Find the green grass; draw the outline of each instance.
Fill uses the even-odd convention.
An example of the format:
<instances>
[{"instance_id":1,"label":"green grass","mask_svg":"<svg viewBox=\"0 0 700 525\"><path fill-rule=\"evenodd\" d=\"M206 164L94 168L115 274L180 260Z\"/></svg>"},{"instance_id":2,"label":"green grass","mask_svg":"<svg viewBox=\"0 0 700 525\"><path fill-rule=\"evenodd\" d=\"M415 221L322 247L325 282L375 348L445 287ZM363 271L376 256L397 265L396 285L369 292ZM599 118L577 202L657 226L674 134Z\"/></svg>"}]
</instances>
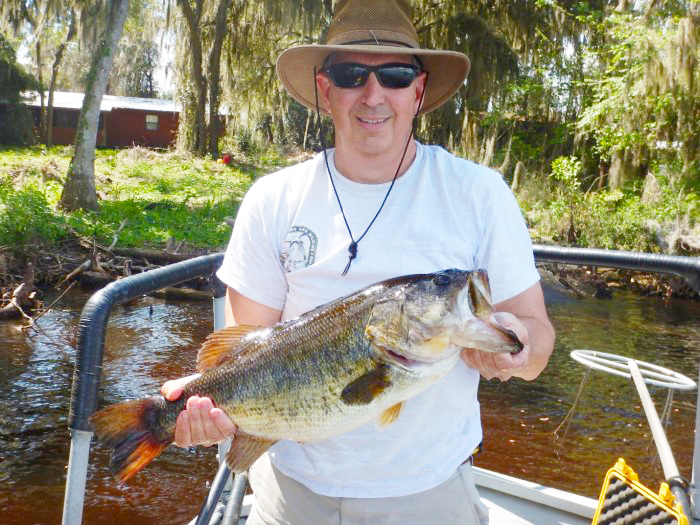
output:
<instances>
[{"instance_id":1,"label":"green grass","mask_svg":"<svg viewBox=\"0 0 700 525\"><path fill-rule=\"evenodd\" d=\"M224 249L230 235L230 227L223 219L236 216L241 199L255 178L275 168L282 161L271 154L256 164L223 165L207 159L173 152L162 153L140 148L121 150L97 150L95 165L96 188L101 197L99 211L66 213L57 207L71 156L71 148L57 147L48 150L42 148L0 149L0 246L17 252L40 243L53 243L76 236L73 232L109 245L122 222L127 221L119 234L118 247L162 248L170 238L179 243L184 242L184 251Z\"/></svg>"},{"instance_id":2,"label":"green grass","mask_svg":"<svg viewBox=\"0 0 700 525\"><path fill-rule=\"evenodd\" d=\"M0 252L21 254L80 236L97 240L100 244L109 245L120 228L117 246L162 249L170 239L182 244L180 253L223 250L230 236L230 227L224 219L235 216L242 198L252 182L259 176L300 159L282 158L276 152L257 153L254 161L242 158L228 166L203 158L172 152L157 152L139 147L123 150L97 150L95 165L96 186L101 198L99 211L66 213L57 207L71 155L71 147L56 147L48 150L40 148L0 149ZM620 190L590 190L591 182L580 174L580 162L568 156L553 164L551 174L534 174L527 179L517 195L535 241L614 249L660 252L670 249L659 244L658 231L672 239L678 230L700 235L700 200L697 189L663 176L655 177L655 199L642 199L643 180L634 180Z\"/></svg>"}]
</instances>

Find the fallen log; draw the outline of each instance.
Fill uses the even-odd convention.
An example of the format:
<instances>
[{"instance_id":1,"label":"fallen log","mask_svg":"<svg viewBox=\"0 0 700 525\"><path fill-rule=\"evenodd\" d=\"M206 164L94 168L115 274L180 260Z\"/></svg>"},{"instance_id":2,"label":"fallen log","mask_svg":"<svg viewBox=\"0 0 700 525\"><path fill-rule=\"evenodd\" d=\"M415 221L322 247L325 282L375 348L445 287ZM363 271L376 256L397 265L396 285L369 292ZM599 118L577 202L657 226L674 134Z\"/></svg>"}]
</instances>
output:
<instances>
[{"instance_id":1,"label":"fallen log","mask_svg":"<svg viewBox=\"0 0 700 525\"><path fill-rule=\"evenodd\" d=\"M212 300L212 291L197 290L189 288L169 287L147 294L151 296L165 299L176 300L203 301L208 300Z\"/></svg>"},{"instance_id":2,"label":"fallen log","mask_svg":"<svg viewBox=\"0 0 700 525\"><path fill-rule=\"evenodd\" d=\"M81 288L89 290L101 288L115 280L113 277L106 273L89 271L81 271L77 278L80 284Z\"/></svg>"},{"instance_id":3,"label":"fallen log","mask_svg":"<svg viewBox=\"0 0 700 525\"><path fill-rule=\"evenodd\" d=\"M6 320L24 318L32 318L27 313L39 307L41 303L38 297L38 289L34 284L34 268L32 264L28 263L25 269L24 281L14 289L10 297L9 302L0 309L0 320Z\"/></svg>"},{"instance_id":4,"label":"fallen log","mask_svg":"<svg viewBox=\"0 0 700 525\"><path fill-rule=\"evenodd\" d=\"M158 251L133 248L115 248L111 251L118 255L138 260L145 260L152 264L157 264L164 265L179 262L190 259L200 254L177 254Z\"/></svg>"}]
</instances>

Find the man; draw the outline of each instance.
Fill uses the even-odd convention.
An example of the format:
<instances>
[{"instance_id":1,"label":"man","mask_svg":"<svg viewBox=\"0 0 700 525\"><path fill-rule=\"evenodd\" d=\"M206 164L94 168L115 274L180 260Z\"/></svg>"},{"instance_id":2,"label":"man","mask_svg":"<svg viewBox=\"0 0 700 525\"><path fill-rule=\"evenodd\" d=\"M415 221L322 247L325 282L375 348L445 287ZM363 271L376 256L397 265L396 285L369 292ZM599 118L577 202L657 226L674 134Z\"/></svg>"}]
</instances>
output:
<instances>
[{"instance_id":1,"label":"man","mask_svg":"<svg viewBox=\"0 0 700 525\"><path fill-rule=\"evenodd\" d=\"M381 433L371 424L343 435L316 443L279 442L251 468L250 479L257 500L248 523L330 524L335 523L487 523L488 518L475 490L470 459L482 436L476 392L480 376L505 380L515 376L532 381L544 368L553 348L554 332L548 320L529 239L517 202L498 173L450 155L439 147L419 145L412 137L413 117L442 105L463 83L470 65L462 53L420 49L406 0L338 0L326 45L293 46L278 57L278 74L286 90L302 104L331 116L335 130L335 147L306 162L259 179L244 199L219 277L228 285L227 323L269 326L383 279L406 274L431 272L453 267L488 270L496 308L495 321L515 332L526 347L516 356L463 349L461 362L444 378L407 403L399 419ZM177 421L176 444L213 444L235 433L235 424L208 399L192 397ZM165 383L162 393L172 400L180 396L185 379Z\"/></svg>"}]
</instances>

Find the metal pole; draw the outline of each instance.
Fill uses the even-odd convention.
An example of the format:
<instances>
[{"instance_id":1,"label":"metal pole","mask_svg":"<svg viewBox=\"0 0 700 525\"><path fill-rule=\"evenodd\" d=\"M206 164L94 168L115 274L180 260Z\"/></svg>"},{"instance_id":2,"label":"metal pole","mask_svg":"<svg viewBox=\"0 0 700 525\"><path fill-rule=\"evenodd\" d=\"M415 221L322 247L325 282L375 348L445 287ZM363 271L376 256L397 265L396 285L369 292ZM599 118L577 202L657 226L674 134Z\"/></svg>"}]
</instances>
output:
<instances>
[{"instance_id":1,"label":"metal pole","mask_svg":"<svg viewBox=\"0 0 700 525\"><path fill-rule=\"evenodd\" d=\"M700 389L699 387L696 402L695 438L694 436L694 449L691 480L690 494L692 509L692 516L697 523L700 523L700 495L700 489L697 484L700 483L700 409Z\"/></svg>"},{"instance_id":2,"label":"metal pole","mask_svg":"<svg viewBox=\"0 0 700 525\"><path fill-rule=\"evenodd\" d=\"M92 432L77 430L71 430L71 446L69 456L66 487L64 499L63 514L62 521L63 525L78 525L82 522L83 502L86 482L88 462Z\"/></svg>"},{"instance_id":3,"label":"metal pole","mask_svg":"<svg viewBox=\"0 0 700 525\"><path fill-rule=\"evenodd\" d=\"M671 481L680 479L680 474L661 422L645 383L644 379L636 362L631 358L628 363L631 374L638 391L647 419L649 423L663 469L666 480ZM675 484L671 486L671 490L686 516L692 515L686 492Z\"/></svg>"},{"instance_id":4,"label":"metal pole","mask_svg":"<svg viewBox=\"0 0 700 525\"><path fill-rule=\"evenodd\" d=\"M229 479L230 471L225 462L220 465L211 487L211 488L206 500L202 506L196 521L195 525L208 525L210 522L220 498Z\"/></svg>"},{"instance_id":5,"label":"metal pole","mask_svg":"<svg viewBox=\"0 0 700 525\"><path fill-rule=\"evenodd\" d=\"M234 478L232 491L227 504L223 518L222 525L238 525L241 515L242 506L248 483L248 475L247 470L236 475Z\"/></svg>"}]
</instances>

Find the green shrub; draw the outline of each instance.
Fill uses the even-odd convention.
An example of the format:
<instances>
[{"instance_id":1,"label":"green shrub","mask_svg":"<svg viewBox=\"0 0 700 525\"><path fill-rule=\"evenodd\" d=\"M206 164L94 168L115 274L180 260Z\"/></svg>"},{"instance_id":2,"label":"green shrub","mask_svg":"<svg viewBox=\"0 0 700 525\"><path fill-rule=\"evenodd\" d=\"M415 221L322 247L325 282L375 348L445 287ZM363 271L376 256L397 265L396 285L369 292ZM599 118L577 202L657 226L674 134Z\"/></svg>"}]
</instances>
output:
<instances>
[{"instance_id":1,"label":"green shrub","mask_svg":"<svg viewBox=\"0 0 700 525\"><path fill-rule=\"evenodd\" d=\"M55 242L64 236L65 230L65 223L61 217L56 217L49 202L55 198L57 184L53 183L44 186L35 178L31 178L19 188L15 188L10 177L5 176L0 179L0 245L20 248L42 242Z\"/></svg>"}]
</instances>

